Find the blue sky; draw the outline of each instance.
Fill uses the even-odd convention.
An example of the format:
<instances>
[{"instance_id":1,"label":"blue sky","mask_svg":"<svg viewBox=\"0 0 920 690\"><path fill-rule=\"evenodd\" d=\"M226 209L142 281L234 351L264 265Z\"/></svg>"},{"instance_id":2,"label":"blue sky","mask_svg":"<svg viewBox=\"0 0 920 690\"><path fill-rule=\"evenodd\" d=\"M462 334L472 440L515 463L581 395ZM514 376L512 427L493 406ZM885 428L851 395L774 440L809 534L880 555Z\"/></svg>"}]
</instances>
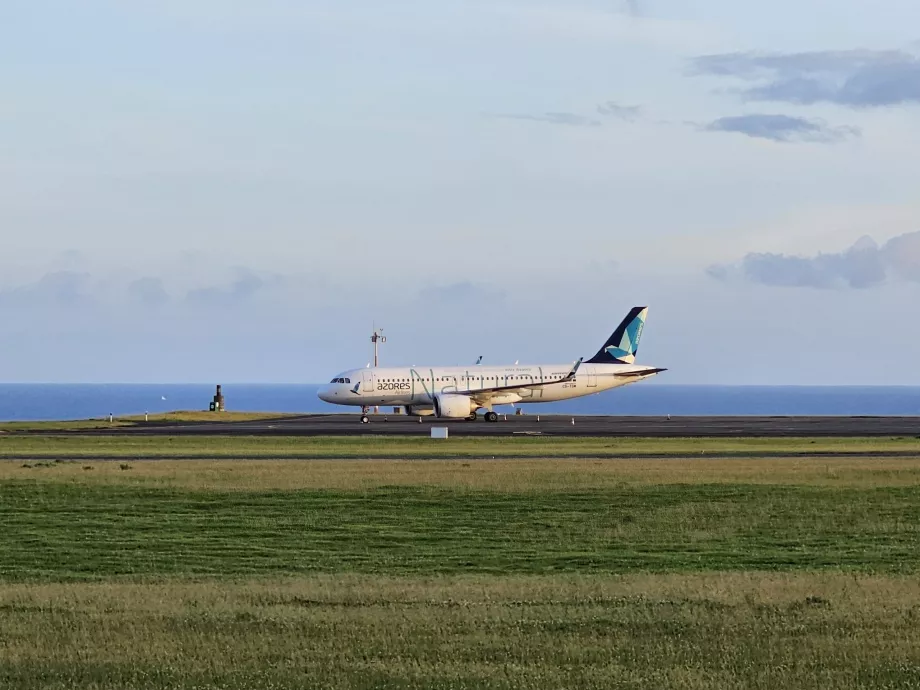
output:
<instances>
[{"instance_id":1,"label":"blue sky","mask_svg":"<svg viewBox=\"0 0 920 690\"><path fill-rule=\"evenodd\" d=\"M670 368L661 383L919 384L920 297L920 6L909 0L783 0L755 5L724 0L347 2L207 0L35 1L0 6L0 381L326 381L335 371L367 363L372 322L386 327L386 360L393 363L570 360L592 353L633 304L651 306L639 360Z\"/></svg>"}]
</instances>

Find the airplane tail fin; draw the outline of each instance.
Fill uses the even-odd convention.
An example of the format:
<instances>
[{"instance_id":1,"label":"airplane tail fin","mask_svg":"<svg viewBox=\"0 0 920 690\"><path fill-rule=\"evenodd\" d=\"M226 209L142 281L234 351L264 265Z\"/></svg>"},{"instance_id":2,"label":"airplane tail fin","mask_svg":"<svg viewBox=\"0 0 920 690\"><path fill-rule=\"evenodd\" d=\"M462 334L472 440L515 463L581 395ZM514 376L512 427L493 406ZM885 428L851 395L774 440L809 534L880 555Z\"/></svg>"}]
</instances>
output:
<instances>
[{"instance_id":1,"label":"airplane tail fin","mask_svg":"<svg viewBox=\"0 0 920 690\"><path fill-rule=\"evenodd\" d=\"M590 363L608 363L633 364L648 311L648 307L634 307L620 324L593 358L586 361Z\"/></svg>"}]
</instances>

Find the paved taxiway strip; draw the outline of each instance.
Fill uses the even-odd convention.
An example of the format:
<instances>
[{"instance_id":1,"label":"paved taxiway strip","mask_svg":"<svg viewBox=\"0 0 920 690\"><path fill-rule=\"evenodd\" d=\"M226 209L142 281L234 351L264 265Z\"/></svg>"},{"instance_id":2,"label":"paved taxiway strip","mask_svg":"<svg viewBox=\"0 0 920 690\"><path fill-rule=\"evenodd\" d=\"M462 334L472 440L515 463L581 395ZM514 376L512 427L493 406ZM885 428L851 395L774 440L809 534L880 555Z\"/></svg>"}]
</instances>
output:
<instances>
[{"instance_id":1,"label":"paved taxiway strip","mask_svg":"<svg viewBox=\"0 0 920 690\"><path fill-rule=\"evenodd\" d=\"M126 427L77 432L82 435L104 435L321 436L401 435L406 436L429 436L431 426L447 426L451 436L523 436L530 435L604 437L814 437L920 436L920 417L670 417L585 416L541 415L502 416L497 423L440 420L429 417L418 418L392 414L371 415L370 424L361 424L355 414L333 414L329 415L308 415L250 422L152 423Z\"/></svg>"}]
</instances>

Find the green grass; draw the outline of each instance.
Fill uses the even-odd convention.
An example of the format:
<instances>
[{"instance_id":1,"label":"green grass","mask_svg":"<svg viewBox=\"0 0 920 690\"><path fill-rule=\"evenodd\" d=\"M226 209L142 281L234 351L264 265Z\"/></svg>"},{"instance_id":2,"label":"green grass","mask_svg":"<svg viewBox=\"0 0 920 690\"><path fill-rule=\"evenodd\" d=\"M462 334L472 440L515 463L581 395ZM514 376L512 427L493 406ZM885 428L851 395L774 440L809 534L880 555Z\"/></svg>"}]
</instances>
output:
<instances>
[{"instance_id":1,"label":"green grass","mask_svg":"<svg viewBox=\"0 0 920 690\"><path fill-rule=\"evenodd\" d=\"M0 484L0 580L87 579L115 576L235 576L346 572L412 575L439 573L504 573L687 572L748 569L785 570L839 568L878 572L920 572L920 487L889 487L874 489L731 485L640 486L576 492L538 491L501 492L422 487L380 487L357 491L313 490L255 492L185 491L124 485L95 486L47 482L9 481Z\"/></svg>"},{"instance_id":2,"label":"green grass","mask_svg":"<svg viewBox=\"0 0 920 690\"><path fill-rule=\"evenodd\" d=\"M596 577L576 576L524 577L376 578L348 576L253 581L147 584L142 586L77 584L42 586L0 585L0 686L19 690L209 688L232 690L263 688L533 689L560 688L657 690L661 688L787 690L849 690L853 688L916 688L920 672L920 588L913 578L813 575L725 575Z\"/></svg>"},{"instance_id":3,"label":"green grass","mask_svg":"<svg viewBox=\"0 0 920 690\"><path fill-rule=\"evenodd\" d=\"M485 438L481 437L435 440L425 437L333 437L160 436L19 435L0 435L0 457L20 457L24 455L42 455L52 458L90 457L100 454L133 457L155 456L210 457L225 455L251 457L294 456L298 457L379 458L443 457L448 458L536 456L541 457L566 457L633 454L651 454L698 455L708 453L743 453L912 452L920 453L920 439L909 437L885 438L697 438L693 439L593 438Z\"/></svg>"},{"instance_id":4,"label":"green grass","mask_svg":"<svg viewBox=\"0 0 920 690\"><path fill-rule=\"evenodd\" d=\"M920 672L920 460L914 458L687 460L320 461L0 462L0 687L30 690L223 688L566 688L829 690L918 687Z\"/></svg>"}]
</instances>

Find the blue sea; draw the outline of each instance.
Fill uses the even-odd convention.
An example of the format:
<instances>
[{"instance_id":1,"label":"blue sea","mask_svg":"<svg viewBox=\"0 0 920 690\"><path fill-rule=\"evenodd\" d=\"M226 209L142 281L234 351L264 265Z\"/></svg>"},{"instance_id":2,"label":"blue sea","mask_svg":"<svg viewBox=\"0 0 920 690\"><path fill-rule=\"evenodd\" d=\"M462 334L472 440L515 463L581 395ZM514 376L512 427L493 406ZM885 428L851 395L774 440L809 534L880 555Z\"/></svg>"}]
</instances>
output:
<instances>
[{"instance_id":1,"label":"blue sea","mask_svg":"<svg viewBox=\"0 0 920 690\"><path fill-rule=\"evenodd\" d=\"M538 413L636 415L850 415L856 416L920 415L920 387L709 386L642 384L564 402L524 406L525 412ZM0 384L0 421L61 420L164 412L174 410L206 410L215 391L212 385L169 384L157 385L102 384L92 385ZM240 411L266 411L295 413L356 412L356 408L339 408L320 401L316 395L317 385L240 384L223 386L226 409Z\"/></svg>"}]
</instances>

